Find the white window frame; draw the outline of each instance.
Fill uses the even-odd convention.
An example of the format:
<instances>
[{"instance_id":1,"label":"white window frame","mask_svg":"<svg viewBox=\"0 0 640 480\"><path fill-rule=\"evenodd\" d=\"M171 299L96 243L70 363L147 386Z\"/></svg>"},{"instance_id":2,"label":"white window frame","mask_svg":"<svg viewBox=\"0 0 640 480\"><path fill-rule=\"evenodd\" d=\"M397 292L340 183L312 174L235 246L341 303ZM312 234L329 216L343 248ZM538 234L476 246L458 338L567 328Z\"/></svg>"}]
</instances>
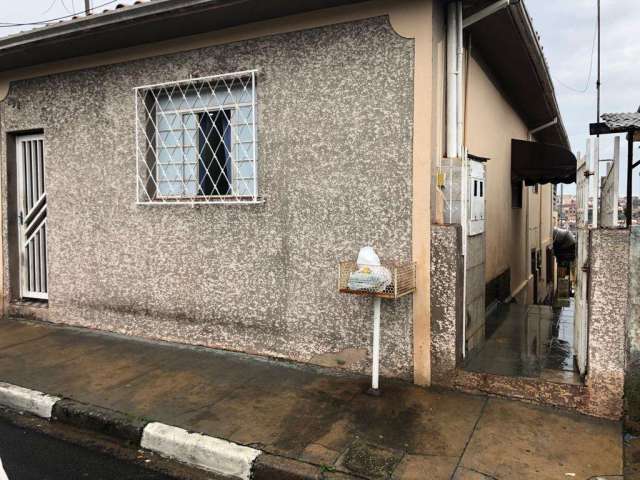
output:
<instances>
[{"instance_id":1,"label":"white window frame","mask_svg":"<svg viewBox=\"0 0 640 480\"><path fill-rule=\"evenodd\" d=\"M141 205L189 205L212 204L250 204L261 203L265 200L258 196L258 171L256 95L256 69L236 72L140 86L134 88L136 128L136 204ZM229 115L231 146L227 150L231 164L232 178L228 178L230 193L219 195L196 194L192 196L185 191L186 185L184 178L184 153L181 154L183 168L182 191L175 195L160 194L160 184L162 180L158 178L159 153L162 149L175 148L184 152L185 146L181 136L181 144L175 147L160 146L157 142L160 136L158 113L161 109L162 113L181 115L180 120L181 125L174 130L170 130L171 135L183 135L188 131L182 118L186 115L197 115L203 113L229 110L235 113L235 119L244 119L244 123L233 123L234 115ZM200 94L203 85L207 85L211 91L216 92L219 85L226 87L229 94L221 104L178 108L163 108L158 98L163 95L171 96L182 94L183 101L188 102L185 92L195 88L197 98L193 100L196 104L202 101ZM244 92L250 88L250 98L237 101L229 84L233 85L235 81L246 82L243 86ZM202 160L196 144L190 148L196 148L196 175L195 182L199 181ZM252 177L240 176L240 163L251 170ZM146 104L148 93L152 93L153 109L149 109ZM240 139L240 130L250 134L251 140ZM242 146L244 155L236 155L238 146L249 144L246 150ZM153 139L149 138L146 130L150 127L153 133ZM250 113L241 114L241 109L250 109ZM239 194L233 191L238 189L249 191ZM241 189L237 185L238 180L244 182ZM196 137L200 128L196 124ZM149 190L149 185L153 186L153 194ZM235 100L227 103L228 98ZM170 157L170 162L176 160ZM247 160L244 156L252 157ZM216 100L218 95L214 93Z\"/></svg>"}]
</instances>

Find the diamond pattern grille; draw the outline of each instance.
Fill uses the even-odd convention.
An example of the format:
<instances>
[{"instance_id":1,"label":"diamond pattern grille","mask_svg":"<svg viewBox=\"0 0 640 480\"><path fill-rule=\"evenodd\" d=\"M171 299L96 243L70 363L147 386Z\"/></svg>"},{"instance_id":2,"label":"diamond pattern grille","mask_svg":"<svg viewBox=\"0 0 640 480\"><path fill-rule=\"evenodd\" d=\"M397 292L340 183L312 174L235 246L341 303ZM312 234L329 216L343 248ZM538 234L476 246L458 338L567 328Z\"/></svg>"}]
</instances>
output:
<instances>
[{"instance_id":1,"label":"diamond pattern grille","mask_svg":"<svg viewBox=\"0 0 640 480\"><path fill-rule=\"evenodd\" d=\"M138 203L168 204L173 203L238 203L257 202L255 70L139 87L135 88L136 116L137 185Z\"/></svg>"}]
</instances>

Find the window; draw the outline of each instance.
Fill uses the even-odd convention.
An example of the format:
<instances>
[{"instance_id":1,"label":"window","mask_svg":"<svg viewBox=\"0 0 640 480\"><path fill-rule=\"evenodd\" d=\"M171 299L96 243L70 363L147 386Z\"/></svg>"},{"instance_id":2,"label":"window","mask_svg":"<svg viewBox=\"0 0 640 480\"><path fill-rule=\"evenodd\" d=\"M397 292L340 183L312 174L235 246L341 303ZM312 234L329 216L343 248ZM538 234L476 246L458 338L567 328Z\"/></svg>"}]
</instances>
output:
<instances>
[{"instance_id":1,"label":"window","mask_svg":"<svg viewBox=\"0 0 640 480\"><path fill-rule=\"evenodd\" d=\"M255 71L248 71L136 88L137 193L139 203L226 203L257 202Z\"/></svg>"}]
</instances>

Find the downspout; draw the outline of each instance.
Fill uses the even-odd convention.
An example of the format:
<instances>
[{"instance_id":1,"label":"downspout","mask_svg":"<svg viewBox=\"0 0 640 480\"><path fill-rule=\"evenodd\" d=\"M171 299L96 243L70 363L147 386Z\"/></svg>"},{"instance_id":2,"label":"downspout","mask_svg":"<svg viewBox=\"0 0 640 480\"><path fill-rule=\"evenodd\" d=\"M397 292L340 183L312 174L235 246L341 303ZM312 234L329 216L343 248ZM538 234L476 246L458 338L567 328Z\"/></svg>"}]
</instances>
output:
<instances>
[{"instance_id":1,"label":"downspout","mask_svg":"<svg viewBox=\"0 0 640 480\"><path fill-rule=\"evenodd\" d=\"M456 23L457 35L456 57L457 73L456 81L457 105L457 123L456 130L458 147L457 152L460 159L461 167L461 202L460 207L463 265L463 312L462 316L463 340L465 342L461 351L464 359L466 355L464 345L466 344L467 302L467 279L468 257L468 167L466 147L464 143L464 118L465 114L463 92L463 76L465 72L463 70L463 30L462 1L457 1Z\"/></svg>"},{"instance_id":2,"label":"downspout","mask_svg":"<svg viewBox=\"0 0 640 480\"><path fill-rule=\"evenodd\" d=\"M455 160L460 160L460 197L461 253L463 262L462 285L462 312L461 351L463 359L466 353L465 349L466 339L466 277L467 259L466 252L467 248L466 231L466 183L463 153L461 142L461 131L464 115L462 103L462 34L462 0L455 0L448 3L447 8L447 37L446 56L447 72L446 95L446 154L449 166L449 174L453 182L453 166ZM449 201L449 224L453 223L452 201ZM449 188L449 195L452 195L453 188Z\"/></svg>"},{"instance_id":3,"label":"downspout","mask_svg":"<svg viewBox=\"0 0 640 480\"><path fill-rule=\"evenodd\" d=\"M451 0L447 6L447 34L446 57L447 72L446 83L446 155L449 165L449 175L452 176L454 160L460 160L460 219L462 238L463 271L462 290L462 356L465 356L466 315L467 257L467 175L466 152L464 142L464 121L466 114L466 108L464 100L463 61L464 52L463 37L463 29L507 7L518 0L499 0L464 20L462 9L462 0ZM453 223L452 204L450 196L449 209L449 223ZM452 195L452 187L448 195Z\"/></svg>"},{"instance_id":4,"label":"downspout","mask_svg":"<svg viewBox=\"0 0 640 480\"><path fill-rule=\"evenodd\" d=\"M458 158L458 134L457 130L458 126L457 117L458 112L457 69L457 44L458 38L457 11L459 1L452 1L448 4L447 25L447 46L446 50L447 60L446 108L446 155L450 162L455 158Z\"/></svg>"}]
</instances>

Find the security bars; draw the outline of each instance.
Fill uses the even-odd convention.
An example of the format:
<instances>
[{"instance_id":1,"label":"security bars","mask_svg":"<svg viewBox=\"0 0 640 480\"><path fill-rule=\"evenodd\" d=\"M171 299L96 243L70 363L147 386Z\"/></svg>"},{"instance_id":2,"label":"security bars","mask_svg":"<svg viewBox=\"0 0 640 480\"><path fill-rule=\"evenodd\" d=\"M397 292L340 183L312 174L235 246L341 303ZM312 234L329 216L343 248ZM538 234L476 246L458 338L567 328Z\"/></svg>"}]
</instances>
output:
<instances>
[{"instance_id":1,"label":"security bars","mask_svg":"<svg viewBox=\"0 0 640 480\"><path fill-rule=\"evenodd\" d=\"M137 203L142 204L211 204L256 203L260 201L257 194L255 70L246 71L139 87L135 88L137 171Z\"/></svg>"},{"instance_id":2,"label":"security bars","mask_svg":"<svg viewBox=\"0 0 640 480\"><path fill-rule=\"evenodd\" d=\"M20 265L21 297L44 300L48 299L47 264L47 199L45 181L44 139L42 135L30 135L16 137L16 146L18 166L18 217L20 241Z\"/></svg>"}]
</instances>

